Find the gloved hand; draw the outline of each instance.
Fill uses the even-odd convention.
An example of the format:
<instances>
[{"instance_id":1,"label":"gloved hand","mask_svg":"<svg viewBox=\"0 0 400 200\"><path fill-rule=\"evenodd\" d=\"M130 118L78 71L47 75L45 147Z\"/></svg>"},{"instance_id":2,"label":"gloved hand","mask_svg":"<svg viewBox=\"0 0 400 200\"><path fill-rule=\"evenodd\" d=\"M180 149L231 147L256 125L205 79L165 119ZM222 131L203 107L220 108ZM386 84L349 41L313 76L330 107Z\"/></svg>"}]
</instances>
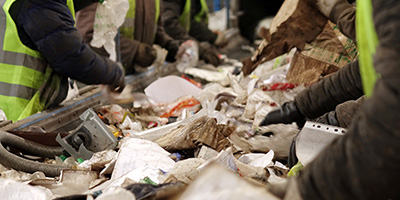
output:
<instances>
[{"instance_id":1,"label":"gloved hand","mask_svg":"<svg viewBox=\"0 0 400 200\"><path fill-rule=\"evenodd\" d=\"M147 67L153 64L157 56L157 51L151 46L145 43L140 43L138 50L136 54L135 63L142 67Z\"/></svg>"},{"instance_id":2,"label":"gloved hand","mask_svg":"<svg viewBox=\"0 0 400 200\"><path fill-rule=\"evenodd\" d=\"M318 10L325 16L329 19L330 13L335 5L339 2L345 2L345 0L317 0L317 2L316 2Z\"/></svg>"},{"instance_id":3,"label":"gloved hand","mask_svg":"<svg viewBox=\"0 0 400 200\"><path fill-rule=\"evenodd\" d=\"M166 60L172 62L174 62L176 60L176 56L178 52L179 47L182 42L178 40L171 40L167 42L165 48L168 52Z\"/></svg>"},{"instance_id":4,"label":"gloved hand","mask_svg":"<svg viewBox=\"0 0 400 200\"><path fill-rule=\"evenodd\" d=\"M204 61L213 65L216 67L220 65L222 61L220 59L218 55L218 53L209 43L205 42L201 42L200 44L199 42L199 55L200 59L204 60Z\"/></svg>"},{"instance_id":5,"label":"gloved hand","mask_svg":"<svg viewBox=\"0 0 400 200\"><path fill-rule=\"evenodd\" d=\"M218 35L214 43L216 46L221 47L225 46L228 42L228 40L225 33L223 32L216 32Z\"/></svg>"},{"instance_id":6,"label":"gloved hand","mask_svg":"<svg viewBox=\"0 0 400 200\"><path fill-rule=\"evenodd\" d=\"M280 109L274 110L268 113L266 116L259 125L260 126L264 126L272 124L276 124L280 123L287 124L291 124L292 122L296 122L299 127L303 127L306 120L305 116L303 116L296 106L295 102L287 102L282 105Z\"/></svg>"},{"instance_id":7,"label":"gloved hand","mask_svg":"<svg viewBox=\"0 0 400 200\"><path fill-rule=\"evenodd\" d=\"M337 118L336 111L333 111L326 113L322 116L318 117L315 121L315 122L329 125L336 126L340 126L340 125Z\"/></svg>"},{"instance_id":8,"label":"gloved hand","mask_svg":"<svg viewBox=\"0 0 400 200\"><path fill-rule=\"evenodd\" d=\"M124 89L126 85L125 78L125 72L124 68L121 63L117 63L118 68L121 70L121 75L114 83L109 85L108 88L109 91L114 92L120 93Z\"/></svg>"}]
</instances>

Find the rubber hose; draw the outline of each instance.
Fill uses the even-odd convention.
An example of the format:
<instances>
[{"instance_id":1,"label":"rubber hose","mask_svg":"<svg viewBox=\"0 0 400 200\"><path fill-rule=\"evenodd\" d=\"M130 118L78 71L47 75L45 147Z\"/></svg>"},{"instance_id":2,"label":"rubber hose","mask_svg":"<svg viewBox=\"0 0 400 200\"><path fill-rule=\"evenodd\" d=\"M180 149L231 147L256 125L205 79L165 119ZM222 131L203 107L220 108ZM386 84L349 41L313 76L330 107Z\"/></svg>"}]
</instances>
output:
<instances>
[{"instance_id":1,"label":"rubber hose","mask_svg":"<svg viewBox=\"0 0 400 200\"><path fill-rule=\"evenodd\" d=\"M33 155L41 156L47 158L54 158L54 156L62 155L63 151L62 147L53 147L42 145L32 141L26 140L18 136L0 130L0 163L7 167L9 167L21 171L32 173L39 171L43 172L46 176L53 177L58 176L63 169L70 169L70 167L62 165L47 164L34 161L23 158L12 153L5 149L5 145L6 146L14 147L32 154Z\"/></svg>"}]
</instances>

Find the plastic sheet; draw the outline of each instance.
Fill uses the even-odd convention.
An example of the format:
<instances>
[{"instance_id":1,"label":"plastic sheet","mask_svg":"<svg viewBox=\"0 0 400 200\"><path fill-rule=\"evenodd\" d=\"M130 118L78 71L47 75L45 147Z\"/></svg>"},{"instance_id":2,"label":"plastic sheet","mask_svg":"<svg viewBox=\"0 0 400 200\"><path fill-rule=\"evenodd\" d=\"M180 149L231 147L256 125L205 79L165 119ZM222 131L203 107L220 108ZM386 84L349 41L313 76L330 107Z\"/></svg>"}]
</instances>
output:
<instances>
[{"instance_id":1,"label":"plastic sheet","mask_svg":"<svg viewBox=\"0 0 400 200\"><path fill-rule=\"evenodd\" d=\"M95 47L99 48L103 46L109 55L111 60L117 61L117 56L114 39L117 34L119 28L123 23L125 19L125 16L129 8L129 4L128 0L105 0L103 3L98 5L97 7L94 24L94 29L93 38L90 44Z\"/></svg>"}]
</instances>

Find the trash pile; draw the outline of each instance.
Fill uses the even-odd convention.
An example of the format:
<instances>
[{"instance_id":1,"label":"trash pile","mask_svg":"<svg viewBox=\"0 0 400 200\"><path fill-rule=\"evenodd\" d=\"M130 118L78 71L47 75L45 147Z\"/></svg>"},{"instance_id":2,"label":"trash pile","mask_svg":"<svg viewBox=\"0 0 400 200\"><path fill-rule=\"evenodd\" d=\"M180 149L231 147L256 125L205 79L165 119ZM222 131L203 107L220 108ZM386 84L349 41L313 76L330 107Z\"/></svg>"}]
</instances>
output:
<instances>
[{"instance_id":1,"label":"trash pile","mask_svg":"<svg viewBox=\"0 0 400 200\"><path fill-rule=\"evenodd\" d=\"M299 130L296 124L285 125L281 124L262 127L257 126L267 113L288 101L306 87L287 83L286 76L290 62L294 55L293 51L259 66L250 76L233 75L235 68L241 65L237 60L226 60L226 64L211 70L207 66L185 69L194 79L183 78L178 76L169 76L158 79L146 88L144 93L132 93L134 101L129 107L113 104L94 108L96 115L118 141L116 147L95 153L88 159L78 159L73 156L60 156L43 162L68 167L57 177L47 177L41 171L32 174L21 172L1 166L0 170L1 178L0 195L7 199L115 199L241 199L265 198L276 199L266 189L266 183L278 183L285 179L289 170L285 165L289 152L289 148L293 138ZM88 124L84 124L85 129L91 129ZM201 80L203 87L199 83L195 80ZM92 119L96 116L86 117Z\"/></svg>"}]
</instances>

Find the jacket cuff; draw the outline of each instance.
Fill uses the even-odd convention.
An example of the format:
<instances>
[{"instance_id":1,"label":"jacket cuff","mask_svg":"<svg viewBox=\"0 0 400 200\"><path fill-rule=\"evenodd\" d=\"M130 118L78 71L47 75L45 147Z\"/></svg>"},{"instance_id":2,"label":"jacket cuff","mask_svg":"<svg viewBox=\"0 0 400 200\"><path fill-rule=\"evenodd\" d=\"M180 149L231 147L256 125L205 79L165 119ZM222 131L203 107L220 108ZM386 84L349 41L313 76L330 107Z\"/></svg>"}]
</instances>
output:
<instances>
[{"instance_id":1,"label":"jacket cuff","mask_svg":"<svg viewBox=\"0 0 400 200\"><path fill-rule=\"evenodd\" d=\"M339 2L335 4L332 9L329 16L329 19L336 24L339 22L340 22L340 18L342 17L343 10L344 11L348 9L354 9L354 7L346 1L337 1Z\"/></svg>"}]
</instances>

